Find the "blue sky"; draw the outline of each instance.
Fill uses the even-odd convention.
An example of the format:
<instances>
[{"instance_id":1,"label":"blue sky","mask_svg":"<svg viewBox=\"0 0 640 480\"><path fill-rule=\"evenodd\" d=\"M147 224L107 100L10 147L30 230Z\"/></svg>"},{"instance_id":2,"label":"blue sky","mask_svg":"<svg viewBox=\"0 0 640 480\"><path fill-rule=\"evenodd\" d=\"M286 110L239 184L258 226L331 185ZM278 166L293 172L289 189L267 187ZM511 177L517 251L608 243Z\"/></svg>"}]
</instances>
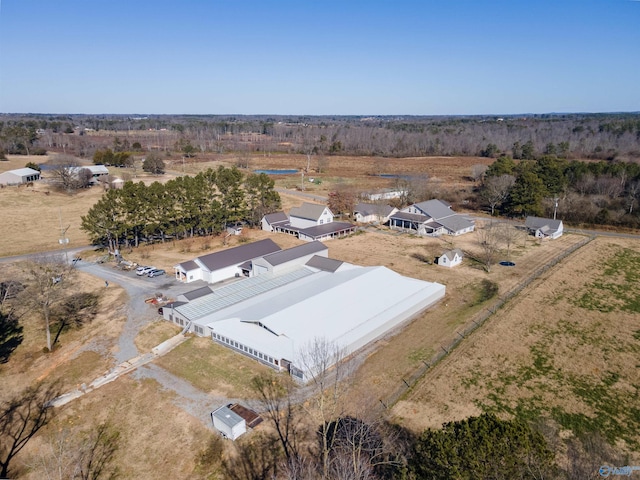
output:
<instances>
[{"instance_id":1,"label":"blue sky","mask_svg":"<svg viewBox=\"0 0 640 480\"><path fill-rule=\"evenodd\" d=\"M640 1L624 0L437 0L361 0L234 1L228 0L0 0L0 113L56 113L386 115L499 114L565 112L640 111Z\"/></svg>"}]
</instances>

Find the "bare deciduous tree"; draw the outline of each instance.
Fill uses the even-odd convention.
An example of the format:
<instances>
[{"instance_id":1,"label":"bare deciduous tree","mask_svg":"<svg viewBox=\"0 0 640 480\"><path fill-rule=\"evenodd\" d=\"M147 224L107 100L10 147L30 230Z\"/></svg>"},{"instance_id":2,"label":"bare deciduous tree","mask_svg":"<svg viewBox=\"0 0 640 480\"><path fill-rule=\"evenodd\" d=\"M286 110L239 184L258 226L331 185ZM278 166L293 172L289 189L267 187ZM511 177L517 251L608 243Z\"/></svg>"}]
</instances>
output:
<instances>
[{"instance_id":1,"label":"bare deciduous tree","mask_svg":"<svg viewBox=\"0 0 640 480\"><path fill-rule=\"evenodd\" d=\"M471 173L471 178L476 182L482 180L488 168L486 165L481 164L477 164L472 166Z\"/></svg>"},{"instance_id":2,"label":"bare deciduous tree","mask_svg":"<svg viewBox=\"0 0 640 480\"><path fill-rule=\"evenodd\" d=\"M506 200L515 182L515 176L505 174L500 176L487 178L484 183L482 190L482 197L486 200L490 207L492 217L495 213L496 207Z\"/></svg>"},{"instance_id":3,"label":"bare deciduous tree","mask_svg":"<svg viewBox=\"0 0 640 480\"><path fill-rule=\"evenodd\" d=\"M80 164L76 158L70 155L60 154L62 155L57 155L47 162L51 167L51 173L56 183L60 188L69 192L73 191L79 188L80 184L79 176L81 171Z\"/></svg>"},{"instance_id":4,"label":"bare deciduous tree","mask_svg":"<svg viewBox=\"0 0 640 480\"><path fill-rule=\"evenodd\" d=\"M348 386L345 380L349 373L345 359L346 354L345 350L335 343L323 338L316 338L301 349L300 354L301 365L307 385L311 390L310 400L305 403L305 410L308 416L319 425L321 466L324 477L328 474L330 463L331 442L332 438L327 434L331 420L341 417L344 412L344 394Z\"/></svg>"},{"instance_id":5,"label":"bare deciduous tree","mask_svg":"<svg viewBox=\"0 0 640 480\"><path fill-rule=\"evenodd\" d=\"M236 456L223 462L223 466L225 478L232 480L242 480L273 479L277 478L280 451L278 447L278 439L266 434L257 434L250 440L240 440L234 444Z\"/></svg>"},{"instance_id":6,"label":"bare deciduous tree","mask_svg":"<svg viewBox=\"0 0 640 480\"><path fill-rule=\"evenodd\" d=\"M11 473L10 467L13 460L38 431L48 423L53 414L53 408L49 406L51 400L58 396L58 389L56 385L50 385L38 384L17 395L2 402L0 409L0 478L7 478Z\"/></svg>"},{"instance_id":7,"label":"bare deciduous tree","mask_svg":"<svg viewBox=\"0 0 640 480\"><path fill-rule=\"evenodd\" d=\"M640 181L634 181L629 184L627 188L627 197L628 213L631 214L632 212L638 197L640 193Z\"/></svg>"},{"instance_id":8,"label":"bare deciduous tree","mask_svg":"<svg viewBox=\"0 0 640 480\"><path fill-rule=\"evenodd\" d=\"M510 254L512 246L516 244L516 243L525 233L519 230L514 226L510 224L505 222L506 223L500 223L495 226L496 230L496 235L498 239L505 247L507 251L507 258L510 258Z\"/></svg>"},{"instance_id":9,"label":"bare deciduous tree","mask_svg":"<svg viewBox=\"0 0 640 480\"><path fill-rule=\"evenodd\" d=\"M74 437L69 430L60 430L49 437L39 449L31 462L31 468L45 477L51 479L65 480L69 479L78 480L112 480L118 476L118 468L112 464L119 447L120 435L110 423L102 423L87 430Z\"/></svg>"},{"instance_id":10,"label":"bare deciduous tree","mask_svg":"<svg viewBox=\"0 0 640 480\"><path fill-rule=\"evenodd\" d=\"M298 438L300 417L299 408L295 403L293 396L296 387L290 377L277 376L273 373L268 373L253 378L251 384L252 390L258 394L258 398L261 403L262 410L275 429L286 458L288 465L293 466L299 461L300 455Z\"/></svg>"},{"instance_id":11,"label":"bare deciduous tree","mask_svg":"<svg viewBox=\"0 0 640 480\"><path fill-rule=\"evenodd\" d=\"M23 263L22 267L28 282L28 286L20 296L26 304L39 311L45 326L48 352L52 350L51 331L50 326L52 307L64 298L65 290L72 285L72 274L73 270L61 255L41 255Z\"/></svg>"},{"instance_id":12,"label":"bare deciduous tree","mask_svg":"<svg viewBox=\"0 0 640 480\"><path fill-rule=\"evenodd\" d=\"M496 228L496 224L490 223L484 225L481 229L476 229L476 233L479 247L480 247L480 254L478 255L478 259L482 264L487 273L489 273L496 260L498 251L499 242L498 233Z\"/></svg>"}]
</instances>

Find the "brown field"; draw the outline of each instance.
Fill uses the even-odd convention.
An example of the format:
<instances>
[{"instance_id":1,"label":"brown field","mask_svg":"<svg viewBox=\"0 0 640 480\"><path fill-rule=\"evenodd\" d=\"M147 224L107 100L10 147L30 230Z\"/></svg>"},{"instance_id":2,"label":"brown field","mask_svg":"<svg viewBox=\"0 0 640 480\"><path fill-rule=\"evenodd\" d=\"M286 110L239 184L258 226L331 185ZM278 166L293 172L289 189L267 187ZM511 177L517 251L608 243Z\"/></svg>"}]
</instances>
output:
<instances>
[{"instance_id":1,"label":"brown field","mask_svg":"<svg viewBox=\"0 0 640 480\"><path fill-rule=\"evenodd\" d=\"M3 227L16 235L3 235L0 239L0 256L10 256L25 253L55 250L61 248L59 241L62 229L68 228L65 235L69 240L68 249L89 244L88 236L80 229L82 217L104 192L98 187L82 190L72 195L55 191L49 183L39 181L32 187L10 187L0 188L0 208ZM467 178L473 165L488 162L487 158L443 157L393 159L366 157L326 157L327 164L322 174L313 173L315 157L311 164L312 171L307 177L321 179L320 185L304 182L305 192L324 196L338 184L350 184L359 191L393 187L394 181L369 175L373 172L396 174L427 174L438 188L471 187L472 183ZM167 158L167 174L160 176L145 175L139 164L134 173L133 169L110 168L111 174L149 183L167 180L183 174L183 162L182 158ZM266 168L279 169L305 168L307 160L305 155L272 154L271 156L252 156L249 170ZM203 155L185 161L184 173L191 174L221 165L232 166L238 158L233 155ZM18 156L8 155L9 161L0 162L0 172L23 167L27 162L42 163L47 160L47 156ZM301 175L274 176L277 188L300 188ZM287 209L302 202L300 198L283 195L283 207Z\"/></svg>"},{"instance_id":2,"label":"brown field","mask_svg":"<svg viewBox=\"0 0 640 480\"><path fill-rule=\"evenodd\" d=\"M501 412L536 393L542 403L575 408L571 413L591 414L596 407L578 403L568 386L533 370L529 381L520 383L511 377L531 365L532 346L551 338L548 356L554 368L573 382L608 382L613 371L617 376L613 386L624 401L617 410L624 412L630 392L637 394L637 342L629 345L628 336L640 333L637 314L622 313L606 314L574 306L573 293L589 287L599 269L594 268L623 247L639 252L638 240L598 240L581 249L540 278L434 368L391 410L394 419L415 431L492 408ZM452 339L488 304L477 301L483 278L498 283L501 296L583 237L566 234L557 241L541 243L522 236L509 256L517 265L512 268L494 266L489 274L469 259L452 270L419 261L411 255L417 252L431 259L452 246L471 252L477 249L477 235L437 239L395 234L383 228L328 242L330 257L362 265L384 265L402 274L447 285L446 299L358 357L350 394L354 413L375 407L402 387L401 379L410 376ZM204 425L176 405L175 395L153 380L136 381L128 375L59 409L56 420L20 456L24 463L32 462L49 437L61 431L78 432L107 419L122 433L122 444L116 460L126 478L157 478L159 471L167 478L206 478L196 469L197 459L211 433ZM115 285L105 291L100 280L88 276L82 280L83 288L101 292L101 312L89 327L63 334L60 348L47 355L43 354L44 336L39 320L25 317L25 340L8 363L0 366L3 396L39 379L60 379L66 389L90 381L114 365L111 356L125 320L126 293ZM0 188L0 206L6 231L14 233L0 238L0 256L56 249L61 217L73 247L89 243L80 228L80 218L103 193L95 187L72 196L52 191L46 196L46 185L33 188ZM338 182L351 182L366 189L393 186L389 181L367 175L383 164L385 173L426 173L447 188L473 185L466 178L472 166L487 159L389 159L330 157L320 185L305 185L305 191L322 195ZM202 339L192 339L157 362L165 369L187 379L207 394L245 397L254 362L242 362L238 375L228 369L214 370L216 363L230 364L229 352ZM140 263L152 262L169 272L174 264L222 247L222 237L209 237L150 245L124 252L125 258ZM135 341L143 352L176 332L172 326L151 320ZM307 165L303 155L253 156L251 168L301 168ZM245 239L273 238L283 249L301 243L294 238L250 229L229 240L232 245ZM183 167L187 173L234 162L232 156L207 159L197 158ZM276 179L278 187L293 188L299 184L299 175ZM9 162L0 162L0 171L24 166L27 160L13 157ZM282 193L285 210L303 201L293 193ZM181 173L182 161L175 158L163 180ZM557 311L564 323L554 322L549 310ZM623 351L605 345L625 341ZM189 363L189 354L197 354L198 362ZM501 401L492 403L495 392L499 390ZM29 478L36 478L43 473L36 469ZM616 329L605 329L614 318ZM159 177L139 177L145 181L155 181ZM597 346L608 348L606 358ZM12 273L3 265L3 277ZM576 332L586 330L586 340Z\"/></svg>"},{"instance_id":3,"label":"brown field","mask_svg":"<svg viewBox=\"0 0 640 480\"><path fill-rule=\"evenodd\" d=\"M600 238L582 248L539 279L521 295L512 301L426 375L392 410L395 420L415 431L439 427L445 422L458 420L489 410L509 415L515 412L527 416L542 415L560 424L561 428L579 430L595 426L607 438L614 439L621 450L632 454L636 462L640 459L640 418L638 414L638 363L640 327L637 299L637 283L630 285L621 277L629 274L627 267L636 266L640 256L640 243L636 240ZM623 271L613 272L616 263L631 256L634 263L617 265Z\"/></svg>"}]
</instances>

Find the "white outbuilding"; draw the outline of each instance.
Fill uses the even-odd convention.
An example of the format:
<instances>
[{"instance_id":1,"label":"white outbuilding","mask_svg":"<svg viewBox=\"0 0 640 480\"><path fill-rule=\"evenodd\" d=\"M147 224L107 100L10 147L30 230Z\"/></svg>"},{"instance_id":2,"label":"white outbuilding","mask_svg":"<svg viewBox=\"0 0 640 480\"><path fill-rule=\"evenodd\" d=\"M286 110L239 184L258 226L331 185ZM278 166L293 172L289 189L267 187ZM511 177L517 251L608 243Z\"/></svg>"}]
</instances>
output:
<instances>
[{"instance_id":1,"label":"white outbuilding","mask_svg":"<svg viewBox=\"0 0 640 480\"><path fill-rule=\"evenodd\" d=\"M28 183L36 181L40 179L40 172L34 169L26 167L24 168L16 169L7 171L0 174L0 185L19 185Z\"/></svg>"},{"instance_id":2,"label":"white outbuilding","mask_svg":"<svg viewBox=\"0 0 640 480\"><path fill-rule=\"evenodd\" d=\"M260 269L259 274L195 295L193 300L163 309L164 318L182 326L200 336L210 336L214 341L275 369L287 371L300 381L308 381L308 374L319 366L309 364L306 353L318 342L329 344L349 355L403 324L444 297L445 285L406 277L382 266L362 267L327 258L320 242L271 255L279 260L274 262L257 259L251 262L268 267L287 266L283 268ZM306 260L313 249L318 249L317 254ZM294 258L298 261L280 261Z\"/></svg>"},{"instance_id":3,"label":"white outbuilding","mask_svg":"<svg viewBox=\"0 0 640 480\"><path fill-rule=\"evenodd\" d=\"M451 268L458 265L462 263L463 257L463 251L457 248L450 250L446 251L438 258L437 263L438 265Z\"/></svg>"},{"instance_id":4,"label":"white outbuilding","mask_svg":"<svg viewBox=\"0 0 640 480\"><path fill-rule=\"evenodd\" d=\"M220 432L223 437L233 440L235 440L246 432L246 420L233 411L228 406L224 406L219 408L211 413L212 421L215 428Z\"/></svg>"}]
</instances>

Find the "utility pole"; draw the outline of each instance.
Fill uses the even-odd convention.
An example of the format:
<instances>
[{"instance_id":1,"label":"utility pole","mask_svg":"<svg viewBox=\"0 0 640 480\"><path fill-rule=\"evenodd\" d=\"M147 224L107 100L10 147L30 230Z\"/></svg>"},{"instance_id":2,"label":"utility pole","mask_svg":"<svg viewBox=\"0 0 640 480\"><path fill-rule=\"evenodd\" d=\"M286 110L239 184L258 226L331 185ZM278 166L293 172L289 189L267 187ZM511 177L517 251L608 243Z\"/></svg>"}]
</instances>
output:
<instances>
[{"instance_id":1,"label":"utility pole","mask_svg":"<svg viewBox=\"0 0 640 480\"><path fill-rule=\"evenodd\" d=\"M62 222L61 209L59 209L60 230L60 234L59 243L62 247L64 251L66 262L67 264L68 262L68 254L66 245L69 243L69 238L65 237L66 233L70 226L70 225L64 228Z\"/></svg>"}]
</instances>

